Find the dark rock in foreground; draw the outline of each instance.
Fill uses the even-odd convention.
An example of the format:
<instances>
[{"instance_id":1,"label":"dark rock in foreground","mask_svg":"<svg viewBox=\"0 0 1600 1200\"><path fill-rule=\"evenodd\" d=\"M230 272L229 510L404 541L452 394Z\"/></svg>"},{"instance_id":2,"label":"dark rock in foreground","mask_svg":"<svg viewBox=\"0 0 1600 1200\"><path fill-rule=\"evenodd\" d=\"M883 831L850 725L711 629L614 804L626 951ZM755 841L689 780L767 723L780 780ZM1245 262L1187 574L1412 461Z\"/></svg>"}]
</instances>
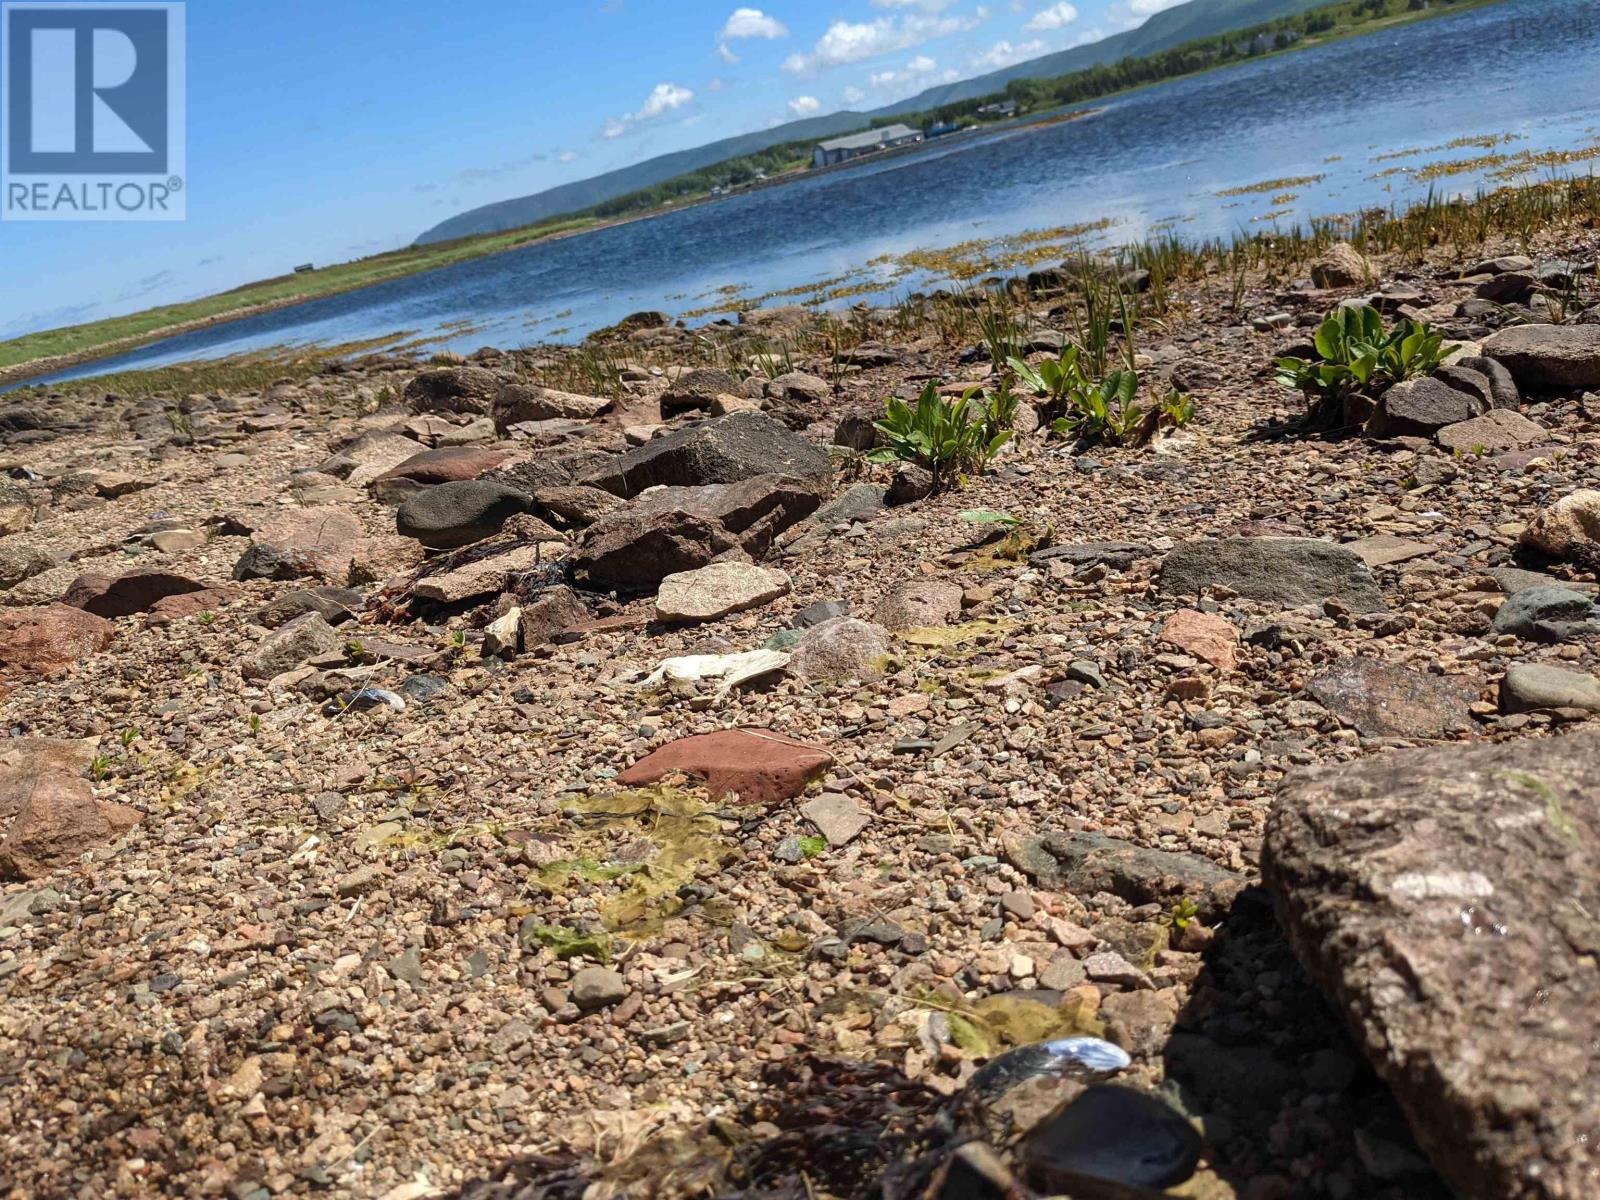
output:
<instances>
[{"instance_id":1,"label":"dark rock in foreground","mask_svg":"<svg viewBox=\"0 0 1600 1200\"><path fill-rule=\"evenodd\" d=\"M1010 862L1045 887L1087 897L1108 892L1136 905L1152 903L1170 904L1183 899L1193 901L1201 918L1209 921L1225 910L1246 884L1243 878L1198 855L1143 848L1127 841L1095 833L1052 832L1041 835L1016 835L1005 838L1005 855Z\"/></svg>"},{"instance_id":2,"label":"dark rock in foreground","mask_svg":"<svg viewBox=\"0 0 1600 1200\"><path fill-rule=\"evenodd\" d=\"M1600 1044L1596 1043L1594 997L1600 993L1600 872L1594 851L1600 838L1600 731L1555 740L1413 752L1302 776L1286 789L1268 823L1262 866L1289 940L1399 1101L1424 1149L1463 1200L1577 1200L1593 1196L1600 1155L1593 1122L1600 1109Z\"/></svg>"}]
</instances>

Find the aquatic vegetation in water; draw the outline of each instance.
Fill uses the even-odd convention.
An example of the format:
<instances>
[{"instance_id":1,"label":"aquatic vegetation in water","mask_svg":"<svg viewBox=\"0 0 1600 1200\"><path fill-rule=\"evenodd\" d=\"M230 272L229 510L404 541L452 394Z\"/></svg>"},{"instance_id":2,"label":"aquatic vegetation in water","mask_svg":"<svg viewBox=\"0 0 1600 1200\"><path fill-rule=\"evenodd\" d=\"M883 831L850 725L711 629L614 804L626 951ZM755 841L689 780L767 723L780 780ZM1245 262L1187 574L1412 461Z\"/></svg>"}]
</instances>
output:
<instances>
[{"instance_id":1,"label":"aquatic vegetation in water","mask_svg":"<svg viewBox=\"0 0 1600 1200\"><path fill-rule=\"evenodd\" d=\"M1318 184L1327 177L1322 174L1310 176L1288 177L1220 190L1215 194L1220 197L1232 197L1256 194L1268 194Z\"/></svg>"}]
</instances>

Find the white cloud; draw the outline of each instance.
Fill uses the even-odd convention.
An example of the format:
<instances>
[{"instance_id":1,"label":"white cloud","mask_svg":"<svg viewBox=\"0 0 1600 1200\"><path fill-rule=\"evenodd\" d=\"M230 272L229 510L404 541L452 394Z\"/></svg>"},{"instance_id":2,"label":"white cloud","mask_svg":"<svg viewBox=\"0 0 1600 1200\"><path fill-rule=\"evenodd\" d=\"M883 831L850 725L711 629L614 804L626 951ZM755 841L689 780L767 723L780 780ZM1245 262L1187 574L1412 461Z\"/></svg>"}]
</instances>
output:
<instances>
[{"instance_id":1,"label":"white cloud","mask_svg":"<svg viewBox=\"0 0 1600 1200\"><path fill-rule=\"evenodd\" d=\"M565 163L570 163L576 161L580 156L577 152L570 150L563 150L557 154L558 161Z\"/></svg>"},{"instance_id":2,"label":"white cloud","mask_svg":"<svg viewBox=\"0 0 1600 1200\"><path fill-rule=\"evenodd\" d=\"M788 103L789 112L796 117L806 117L816 114L822 107L820 100L813 96L803 95L791 99Z\"/></svg>"},{"instance_id":3,"label":"white cloud","mask_svg":"<svg viewBox=\"0 0 1600 1200\"><path fill-rule=\"evenodd\" d=\"M917 9L924 12L937 14L946 10L955 4L957 0L871 0L872 6L885 9Z\"/></svg>"},{"instance_id":4,"label":"white cloud","mask_svg":"<svg viewBox=\"0 0 1600 1200\"><path fill-rule=\"evenodd\" d=\"M1064 0L1036 13L1024 26L1027 31L1038 32L1060 30L1077 21L1080 12L1072 5ZM1151 0L1133 0L1134 3L1151 2Z\"/></svg>"},{"instance_id":5,"label":"white cloud","mask_svg":"<svg viewBox=\"0 0 1600 1200\"><path fill-rule=\"evenodd\" d=\"M869 84L876 91L898 98L939 82L953 82L961 77L961 72L951 69L940 72L936 60L926 55L919 55L908 61L903 68L892 68L872 73L869 78Z\"/></svg>"},{"instance_id":6,"label":"white cloud","mask_svg":"<svg viewBox=\"0 0 1600 1200\"><path fill-rule=\"evenodd\" d=\"M847 86L842 93L845 103L849 105L854 105L860 103L866 99L867 93L861 89L855 86Z\"/></svg>"},{"instance_id":7,"label":"white cloud","mask_svg":"<svg viewBox=\"0 0 1600 1200\"><path fill-rule=\"evenodd\" d=\"M860 62L894 52L909 49L939 38L976 28L981 23L976 17L942 16L911 14L905 16L881 18L868 22L834 21L808 54L795 53L785 60L782 68L790 73L805 75L820 69L827 69Z\"/></svg>"},{"instance_id":8,"label":"white cloud","mask_svg":"<svg viewBox=\"0 0 1600 1200\"><path fill-rule=\"evenodd\" d=\"M696 95L693 91L670 82L665 82L656 85L640 109L636 112L608 120L602 134L609 139L619 138L632 132L638 125L656 120L691 103Z\"/></svg>"},{"instance_id":9,"label":"white cloud","mask_svg":"<svg viewBox=\"0 0 1600 1200\"><path fill-rule=\"evenodd\" d=\"M779 21L756 8L740 7L730 16L719 35L719 40L724 42L743 39L760 39L775 40L788 36L789 30Z\"/></svg>"},{"instance_id":10,"label":"white cloud","mask_svg":"<svg viewBox=\"0 0 1600 1200\"><path fill-rule=\"evenodd\" d=\"M1147 17L1186 1L1184 0L1128 0L1127 6L1133 14Z\"/></svg>"},{"instance_id":11,"label":"white cloud","mask_svg":"<svg viewBox=\"0 0 1600 1200\"><path fill-rule=\"evenodd\" d=\"M740 59L738 55L734 53L726 43L719 43L717 47L717 52L722 61L726 64L731 65L738 63Z\"/></svg>"},{"instance_id":12,"label":"white cloud","mask_svg":"<svg viewBox=\"0 0 1600 1200\"><path fill-rule=\"evenodd\" d=\"M1040 56L1046 52L1047 46L1044 41L1036 39L1015 44L1004 40L998 42L988 50L973 57L972 64L975 68L987 71L998 70Z\"/></svg>"}]
</instances>

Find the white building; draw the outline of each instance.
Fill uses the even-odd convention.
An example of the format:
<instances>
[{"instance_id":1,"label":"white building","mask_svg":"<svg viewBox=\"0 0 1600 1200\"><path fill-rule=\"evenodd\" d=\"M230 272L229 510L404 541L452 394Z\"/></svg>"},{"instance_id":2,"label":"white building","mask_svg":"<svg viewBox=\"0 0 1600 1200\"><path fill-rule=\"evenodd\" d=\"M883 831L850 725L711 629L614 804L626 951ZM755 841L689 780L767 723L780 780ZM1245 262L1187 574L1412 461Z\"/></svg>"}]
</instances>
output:
<instances>
[{"instance_id":1,"label":"white building","mask_svg":"<svg viewBox=\"0 0 1600 1200\"><path fill-rule=\"evenodd\" d=\"M899 124L821 142L815 147L813 165L820 168L884 150L919 143L925 139L922 131Z\"/></svg>"}]
</instances>

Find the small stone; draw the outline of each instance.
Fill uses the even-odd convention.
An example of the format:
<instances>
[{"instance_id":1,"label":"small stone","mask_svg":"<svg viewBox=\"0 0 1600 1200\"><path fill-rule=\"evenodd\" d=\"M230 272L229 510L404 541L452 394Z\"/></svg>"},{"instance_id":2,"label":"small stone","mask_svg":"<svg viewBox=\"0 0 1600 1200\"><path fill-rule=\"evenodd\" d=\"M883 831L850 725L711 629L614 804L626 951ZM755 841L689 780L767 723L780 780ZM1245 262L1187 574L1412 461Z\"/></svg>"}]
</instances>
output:
<instances>
[{"instance_id":1,"label":"small stone","mask_svg":"<svg viewBox=\"0 0 1600 1200\"><path fill-rule=\"evenodd\" d=\"M871 823L871 818L859 808L852 798L838 793L826 793L802 806L801 814L815 826L832 847L837 848L846 845Z\"/></svg>"},{"instance_id":2,"label":"small stone","mask_svg":"<svg viewBox=\"0 0 1600 1200\"><path fill-rule=\"evenodd\" d=\"M721 562L691 571L668 575L662 580L656 603L656 614L659 620L675 622L707 622L769 603L787 594L791 587L788 575L784 571L738 562Z\"/></svg>"},{"instance_id":3,"label":"small stone","mask_svg":"<svg viewBox=\"0 0 1600 1200\"><path fill-rule=\"evenodd\" d=\"M604 967L592 966L581 969L574 975L571 985L571 1000L582 1010L591 1011L618 1004L629 995L630 989L621 973Z\"/></svg>"}]
</instances>

